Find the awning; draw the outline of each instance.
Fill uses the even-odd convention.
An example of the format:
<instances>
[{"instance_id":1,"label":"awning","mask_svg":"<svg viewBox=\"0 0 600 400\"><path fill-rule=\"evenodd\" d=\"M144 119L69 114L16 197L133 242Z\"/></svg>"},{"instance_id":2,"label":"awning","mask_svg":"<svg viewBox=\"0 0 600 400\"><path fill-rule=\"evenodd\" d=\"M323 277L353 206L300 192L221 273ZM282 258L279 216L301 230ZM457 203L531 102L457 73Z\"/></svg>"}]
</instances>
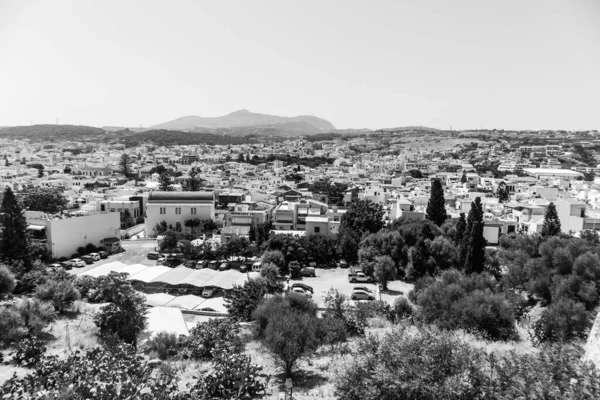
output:
<instances>
[{"instance_id":1,"label":"awning","mask_svg":"<svg viewBox=\"0 0 600 400\"><path fill-rule=\"evenodd\" d=\"M29 225L27 228L27 230L41 231L42 230L46 229L46 226L34 225Z\"/></svg>"}]
</instances>

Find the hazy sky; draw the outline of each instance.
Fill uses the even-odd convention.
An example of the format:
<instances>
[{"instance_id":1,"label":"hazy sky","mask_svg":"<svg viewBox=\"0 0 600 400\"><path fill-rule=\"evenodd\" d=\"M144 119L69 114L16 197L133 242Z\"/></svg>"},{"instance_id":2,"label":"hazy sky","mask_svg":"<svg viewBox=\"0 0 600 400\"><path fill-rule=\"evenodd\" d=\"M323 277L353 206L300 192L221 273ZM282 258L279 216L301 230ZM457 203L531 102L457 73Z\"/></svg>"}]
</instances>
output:
<instances>
[{"instance_id":1,"label":"hazy sky","mask_svg":"<svg viewBox=\"0 0 600 400\"><path fill-rule=\"evenodd\" d=\"M216 1L0 0L0 125L23 125L54 122L98 126L149 126L186 115L218 116L243 108L256 112L289 116L309 113L330 120L337 128L370 128L417 125L441 128L572 129L600 129L600 1L596 0L389 0Z\"/></svg>"}]
</instances>

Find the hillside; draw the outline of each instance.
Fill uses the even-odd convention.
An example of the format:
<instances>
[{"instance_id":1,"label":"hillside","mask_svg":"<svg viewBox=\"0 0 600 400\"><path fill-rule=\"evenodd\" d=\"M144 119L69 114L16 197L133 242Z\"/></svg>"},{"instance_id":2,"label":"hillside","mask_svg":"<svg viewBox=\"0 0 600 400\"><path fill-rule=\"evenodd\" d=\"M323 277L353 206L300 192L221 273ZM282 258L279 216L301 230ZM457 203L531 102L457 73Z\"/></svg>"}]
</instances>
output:
<instances>
[{"instance_id":1,"label":"hillside","mask_svg":"<svg viewBox=\"0 0 600 400\"><path fill-rule=\"evenodd\" d=\"M58 125L46 124L44 125L18 126L5 128L0 130L0 137L19 139L63 140L84 140L91 137L102 136L106 133L103 129L89 126L65 125Z\"/></svg>"},{"instance_id":2,"label":"hillside","mask_svg":"<svg viewBox=\"0 0 600 400\"><path fill-rule=\"evenodd\" d=\"M301 133L308 134L318 133L334 129L336 128L329 121L313 116L304 115L293 117L285 117L265 114L253 113L247 110L239 110L223 116L217 117L185 116L180 118L153 126L152 129L185 130L196 130L200 128L219 129L228 128L231 135L240 136L250 134L270 134L289 135Z\"/></svg>"},{"instance_id":3,"label":"hillside","mask_svg":"<svg viewBox=\"0 0 600 400\"><path fill-rule=\"evenodd\" d=\"M226 135L218 135L213 133L201 132L186 132L175 130L156 129L140 132L136 132L126 131L116 132L117 137L124 143L126 147L133 147L146 142L151 142L159 146L182 145L196 145L198 144L219 145L252 143L255 139L243 137L233 137Z\"/></svg>"}]
</instances>

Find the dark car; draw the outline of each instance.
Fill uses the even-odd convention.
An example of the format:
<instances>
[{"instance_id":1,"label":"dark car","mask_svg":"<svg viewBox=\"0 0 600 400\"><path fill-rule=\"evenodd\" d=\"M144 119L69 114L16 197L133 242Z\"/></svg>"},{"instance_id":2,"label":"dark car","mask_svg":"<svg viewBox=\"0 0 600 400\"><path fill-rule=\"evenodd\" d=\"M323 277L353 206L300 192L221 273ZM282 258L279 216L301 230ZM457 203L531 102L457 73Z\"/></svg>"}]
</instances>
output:
<instances>
[{"instance_id":1,"label":"dark car","mask_svg":"<svg viewBox=\"0 0 600 400\"><path fill-rule=\"evenodd\" d=\"M157 260L162 256L159 253L155 252L151 252L147 254L147 259L153 260Z\"/></svg>"},{"instance_id":2,"label":"dark car","mask_svg":"<svg viewBox=\"0 0 600 400\"><path fill-rule=\"evenodd\" d=\"M311 293L312 294L314 294L314 289L310 286L303 283L293 283L290 288L292 289L292 290L296 288L300 288Z\"/></svg>"},{"instance_id":3,"label":"dark car","mask_svg":"<svg viewBox=\"0 0 600 400\"><path fill-rule=\"evenodd\" d=\"M102 259L104 259L108 258L108 253L105 251L99 251L98 253Z\"/></svg>"},{"instance_id":4,"label":"dark car","mask_svg":"<svg viewBox=\"0 0 600 400\"><path fill-rule=\"evenodd\" d=\"M196 261L194 260L189 260L184 263L185 267L193 269L197 268L196 267Z\"/></svg>"},{"instance_id":5,"label":"dark car","mask_svg":"<svg viewBox=\"0 0 600 400\"><path fill-rule=\"evenodd\" d=\"M59 263L65 270L69 270L73 268L72 264L68 261L63 261Z\"/></svg>"},{"instance_id":6,"label":"dark car","mask_svg":"<svg viewBox=\"0 0 600 400\"><path fill-rule=\"evenodd\" d=\"M84 261L87 264L91 264L95 261L93 257L89 256L85 255L87 256L81 256L80 259Z\"/></svg>"},{"instance_id":7,"label":"dark car","mask_svg":"<svg viewBox=\"0 0 600 400\"><path fill-rule=\"evenodd\" d=\"M61 270L64 270L64 267L59 263L53 263L47 266L47 271L50 272L57 272Z\"/></svg>"},{"instance_id":8,"label":"dark car","mask_svg":"<svg viewBox=\"0 0 600 400\"><path fill-rule=\"evenodd\" d=\"M316 277L316 272L315 268L311 267L306 267L302 268L300 275L306 277Z\"/></svg>"},{"instance_id":9,"label":"dark car","mask_svg":"<svg viewBox=\"0 0 600 400\"><path fill-rule=\"evenodd\" d=\"M349 265L345 260L341 260L339 263L339 267L342 268L348 268L349 266Z\"/></svg>"}]
</instances>

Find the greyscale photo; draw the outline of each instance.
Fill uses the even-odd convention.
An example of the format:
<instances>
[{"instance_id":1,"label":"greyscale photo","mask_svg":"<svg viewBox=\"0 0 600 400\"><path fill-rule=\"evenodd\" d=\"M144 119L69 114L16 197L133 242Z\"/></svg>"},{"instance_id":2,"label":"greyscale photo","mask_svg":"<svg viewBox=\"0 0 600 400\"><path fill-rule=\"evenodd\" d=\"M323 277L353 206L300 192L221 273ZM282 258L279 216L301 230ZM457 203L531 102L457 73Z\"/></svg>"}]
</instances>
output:
<instances>
[{"instance_id":1,"label":"greyscale photo","mask_svg":"<svg viewBox=\"0 0 600 400\"><path fill-rule=\"evenodd\" d=\"M343 0L0 0L0 399L18 400L256 400L600 400L600 12L599 0Z\"/></svg>"}]
</instances>

